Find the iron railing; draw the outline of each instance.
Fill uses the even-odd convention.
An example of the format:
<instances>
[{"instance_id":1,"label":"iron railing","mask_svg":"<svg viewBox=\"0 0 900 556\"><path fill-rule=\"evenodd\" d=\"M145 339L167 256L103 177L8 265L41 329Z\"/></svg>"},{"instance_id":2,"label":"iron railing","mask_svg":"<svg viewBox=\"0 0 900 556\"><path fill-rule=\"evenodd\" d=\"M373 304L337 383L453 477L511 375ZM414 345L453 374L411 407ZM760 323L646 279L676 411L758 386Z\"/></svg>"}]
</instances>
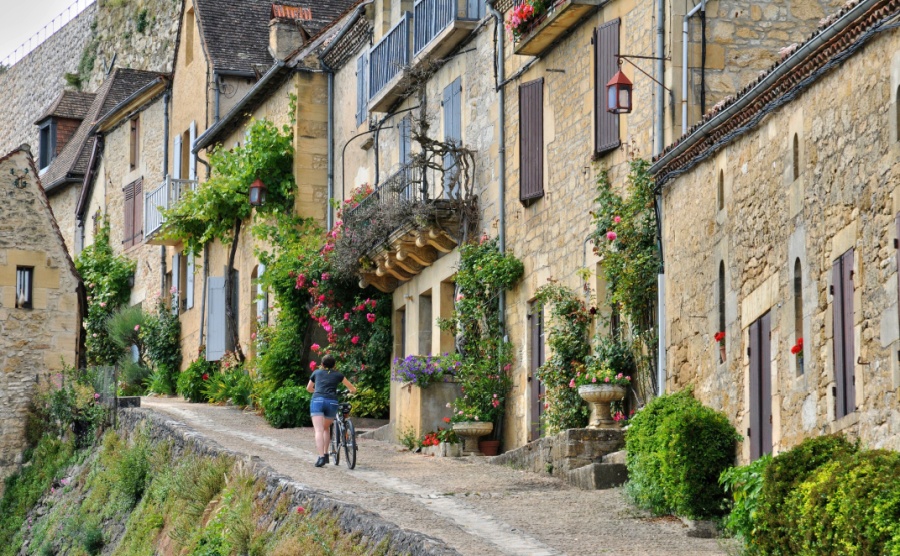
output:
<instances>
[{"instance_id":1,"label":"iron railing","mask_svg":"<svg viewBox=\"0 0 900 556\"><path fill-rule=\"evenodd\" d=\"M369 99L373 98L396 76L409 65L410 55L410 30L412 26L412 12L406 12L397 24L373 46L370 52L369 73Z\"/></svg>"},{"instance_id":2,"label":"iron railing","mask_svg":"<svg viewBox=\"0 0 900 556\"><path fill-rule=\"evenodd\" d=\"M422 165L409 164L402 167L383 182L369 195L360 201L358 205L348 211L347 217L359 219L372 214L380 207L387 204L412 203L426 203L432 198L431 185L441 178L435 170L423 171Z\"/></svg>"},{"instance_id":3,"label":"iron railing","mask_svg":"<svg viewBox=\"0 0 900 556\"><path fill-rule=\"evenodd\" d=\"M471 0L417 0L414 6L414 55L418 55L437 36L455 21L460 20L467 20L478 21L480 11L479 2Z\"/></svg>"},{"instance_id":4,"label":"iron railing","mask_svg":"<svg viewBox=\"0 0 900 556\"><path fill-rule=\"evenodd\" d=\"M171 208L182 199L185 191L197 189L197 180L191 180L173 179L168 175L165 180L156 188L146 193L144 203L144 221L145 237L149 237L158 231L164 223L162 212Z\"/></svg>"}]
</instances>

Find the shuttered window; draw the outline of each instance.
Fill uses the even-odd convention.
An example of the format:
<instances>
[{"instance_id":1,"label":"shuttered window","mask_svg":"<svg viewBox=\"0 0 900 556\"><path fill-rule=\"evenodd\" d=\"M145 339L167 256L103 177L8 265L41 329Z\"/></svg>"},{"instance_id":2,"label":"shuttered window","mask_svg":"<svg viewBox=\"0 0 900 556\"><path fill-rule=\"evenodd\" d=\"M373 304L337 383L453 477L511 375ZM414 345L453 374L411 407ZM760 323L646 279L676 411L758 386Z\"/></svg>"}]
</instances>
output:
<instances>
[{"instance_id":1,"label":"shuttered window","mask_svg":"<svg viewBox=\"0 0 900 556\"><path fill-rule=\"evenodd\" d=\"M219 361L226 352L226 329L225 306L225 276L220 277L209 277L207 289L208 293L207 306L207 350L206 357L207 361Z\"/></svg>"},{"instance_id":2,"label":"shuttered window","mask_svg":"<svg viewBox=\"0 0 900 556\"><path fill-rule=\"evenodd\" d=\"M462 140L461 109L461 79L459 77L443 90L444 138L445 142L460 145ZM459 186L457 178L458 168L456 168L456 158L450 154L444 156L443 166L444 170L444 198L453 198L459 195Z\"/></svg>"},{"instance_id":3,"label":"shuttered window","mask_svg":"<svg viewBox=\"0 0 900 556\"><path fill-rule=\"evenodd\" d=\"M357 99L356 122L357 127L361 125L365 122L368 114L367 106L369 98L368 87L368 80L369 56L368 52L364 52L357 60Z\"/></svg>"},{"instance_id":4,"label":"shuttered window","mask_svg":"<svg viewBox=\"0 0 900 556\"><path fill-rule=\"evenodd\" d=\"M188 159L189 175L188 179L193 180L197 180L196 165L197 159L193 152L193 149L195 145L197 134L197 129L196 122L191 121L189 132L189 146Z\"/></svg>"},{"instance_id":5,"label":"shuttered window","mask_svg":"<svg viewBox=\"0 0 900 556\"><path fill-rule=\"evenodd\" d=\"M182 136L179 134L174 136L173 156L172 177L175 179L181 179L182 175Z\"/></svg>"},{"instance_id":6,"label":"shuttered window","mask_svg":"<svg viewBox=\"0 0 900 556\"><path fill-rule=\"evenodd\" d=\"M185 289L186 309L191 309L194 305L194 284L195 262L195 258L193 253L189 251L187 254Z\"/></svg>"},{"instance_id":7,"label":"shuttered window","mask_svg":"<svg viewBox=\"0 0 900 556\"><path fill-rule=\"evenodd\" d=\"M763 317L750 325L749 329L750 389L750 426L748 433L751 449L751 461L772 452L772 393L771 370L771 313L766 313Z\"/></svg>"},{"instance_id":8,"label":"shuttered window","mask_svg":"<svg viewBox=\"0 0 900 556\"><path fill-rule=\"evenodd\" d=\"M175 293L172 297L171 308L172 315L178 315L180 311L180 300L182 296L182 291L183 283L181 279L182 257L180 253L175 253L172 258L172 287L175 291Z\"/></svg>"},{"instance_id":9,"label":"shuttered window","mask_svg":"<svg viewBox=\"0 0 900 556\"><path fill-rule=\"evenodd\" d=\"M833 317L834 371L835 385L834 389L836 418L840 418L855 411L855 351L853 327L854 318L853 295L853 261L854 250L851 249L834 262L832 275Z\"/></svg>"},{"instance_id":10,"label":"shuttered window","mask_svg":"<svg viewBox=\"0 0 900 556\"><path fill-rule=\"evenodd\" d=\"M123 188L124 198L124 217L123 244L126 249L141 243L143 239L143 196L142 179L139 179Z\"/></svg>"},{"instance_id":11,"label":"shuttered window","mask_svg":"<svg viewBox=\"0 0 900 556\"><path fill-rule=\"evenodd\" d=\"M543 160L544 156L543 131L543 78L522 84L519 89L520 121L520 201L527 204L543 196Z\"/></svg>"},{"instance_id":12,"label":"shuttered window","mask_svg":"<svg viewBox=\"0 0 900 556\"><path fill-rule=\"evenodd\" d=\"M621 143L619 137L619 115L608 112L607 103L606 85L618 69L618 65L616 56L619 52L619 36L620 20L616 19L600 26L595 30L593 40L594 48L595 92L595 153L599 155L619 147Z\"/></svg>"}]
</instances>

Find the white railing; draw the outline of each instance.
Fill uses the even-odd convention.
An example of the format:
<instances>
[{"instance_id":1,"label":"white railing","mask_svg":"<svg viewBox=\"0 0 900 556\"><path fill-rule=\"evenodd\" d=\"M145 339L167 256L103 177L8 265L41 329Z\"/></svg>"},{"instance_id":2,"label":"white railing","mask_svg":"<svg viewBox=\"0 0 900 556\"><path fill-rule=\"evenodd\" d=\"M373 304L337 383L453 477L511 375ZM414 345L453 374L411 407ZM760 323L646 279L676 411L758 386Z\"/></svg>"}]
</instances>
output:
<instances>
[{"instance_id":1,"label":"white railing","mask_svg":"<svg viewBox=\"0 0 900 556\"><path fill-rule=\"evenodd\" d=\"M369 95L370 99L374 98L385 86L409 64L410 50L410 32L412 21L412 16L411 12L406 12L397 24L377 43L373 46L370 52L369 73Z\"/></svg>"},{"instance_id":2,"label":"white railing","mask_svg":"<svg viewBox=\"0 0 900 556\"><path fill-rule=\"evenodd\" d=\"M159 230L165 222L161 211L174 207L176 203L180 201L187 190L194 190L197 186L197 180L190 180L174 179L168 176L157 188L145 193L144 206L144 220L145 238L149 238Z\"/></svg>"}]
</instances>

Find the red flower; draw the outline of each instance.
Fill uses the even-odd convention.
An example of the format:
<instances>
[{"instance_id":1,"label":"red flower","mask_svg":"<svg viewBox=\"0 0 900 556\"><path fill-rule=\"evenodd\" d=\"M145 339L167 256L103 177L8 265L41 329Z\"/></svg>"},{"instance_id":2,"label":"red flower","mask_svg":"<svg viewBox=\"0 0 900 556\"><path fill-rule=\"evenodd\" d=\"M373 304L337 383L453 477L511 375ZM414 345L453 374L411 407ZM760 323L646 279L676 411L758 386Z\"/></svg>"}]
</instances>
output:
<instances>
[{"instance_id":1,"label":"red flower","mask_svg":"<svg viewBox=\"0 0 900 556\"><path fill-rule=\"evenodd\" d=\"M797 345L801 347L802 350L803 343L803 339L801 336L797 341Z\"/></svg>"},{"instance_id":2,"label":"red flower","mask_svg":"<svg viewBox=\"0 0 900 556\"><path fill-rule=\"evenodd\" d=\"M452 420L448 417L444 417L443 420L446 423L450 423L451 421Z\"/></svg>"},{"instance_id":3,"label":"red flower","mask_svg":"<svg viewBox=\"0 0 900 556\"><path fill-rule=\"evenodd\" d=\"M209 379L209 375L207 373L203 373L205 374L202 374L201 379L205 381Z\"/></svg>"},{"instance_id":4,"label":"red flower","mask_svg":"<svg viewBox=\"0 0 900 556\"><path fill-rule=\"evenodd\" d=\"M718 342L722 342L725 338L725 332L723 331L719 331L721 332L717 332L714 336L715 341Z\"/></svg>"},{"instance_id":5,"label":"red flower","mask_svg":"<svg viewBox=\"0 0 900 556\"><path fill-rule=\"evenodd\" d=\"M791 347L791 354L797 355L802 349L802 345L798 344Z\"/></svg>"},{"instance_id":6,"label":"red flower","mask_svg":"<svg viewBox=\"0 0 900 556\"><path fill-rule=\"evenodd\" d=\"M301 506L298 506L296 512L299 514L304 514L305 512L305 508Z\"/></svg>"},{"instance_id":7,"label":"red flower","mask_svg":"<svg viewBox=\"0 0 900 556\"><path fill-rule=\"evenodd\" d=\"M351 343L355 345L356 344L359 342L359 337L357 336L353 336L351 339Z\"/></svg>"},{"instance_id":8,"label":"red flower","mask_svg":"<svg viewBox=\"0 0 900 556\"><path fill-rule=\"evenodd\" d=\"M368 322L370 323L374 323L376 319L376 318L375 314L369 313L368 313L366 317Z\"/></svg>"}]
</instances>

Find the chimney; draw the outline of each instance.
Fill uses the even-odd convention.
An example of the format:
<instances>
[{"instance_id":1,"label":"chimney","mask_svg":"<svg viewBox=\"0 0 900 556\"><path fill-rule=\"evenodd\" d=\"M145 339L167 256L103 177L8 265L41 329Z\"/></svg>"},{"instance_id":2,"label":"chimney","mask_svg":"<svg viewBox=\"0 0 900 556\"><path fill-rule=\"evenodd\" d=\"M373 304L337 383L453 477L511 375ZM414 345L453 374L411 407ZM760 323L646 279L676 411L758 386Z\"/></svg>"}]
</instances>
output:
<instances>
[{"instance_id":1,"label":"chimney","mask_svg":"<svg viewBox=\"0 0 900 556\"><path fill-rule=\"evenodd\" d=\"M300 48L309 37L301 22L312 18L311 9L307 8L302 8L272 4L272 18L269 24L269 51L275 60L283 60Z\"/></svg>"}]
</instances>

